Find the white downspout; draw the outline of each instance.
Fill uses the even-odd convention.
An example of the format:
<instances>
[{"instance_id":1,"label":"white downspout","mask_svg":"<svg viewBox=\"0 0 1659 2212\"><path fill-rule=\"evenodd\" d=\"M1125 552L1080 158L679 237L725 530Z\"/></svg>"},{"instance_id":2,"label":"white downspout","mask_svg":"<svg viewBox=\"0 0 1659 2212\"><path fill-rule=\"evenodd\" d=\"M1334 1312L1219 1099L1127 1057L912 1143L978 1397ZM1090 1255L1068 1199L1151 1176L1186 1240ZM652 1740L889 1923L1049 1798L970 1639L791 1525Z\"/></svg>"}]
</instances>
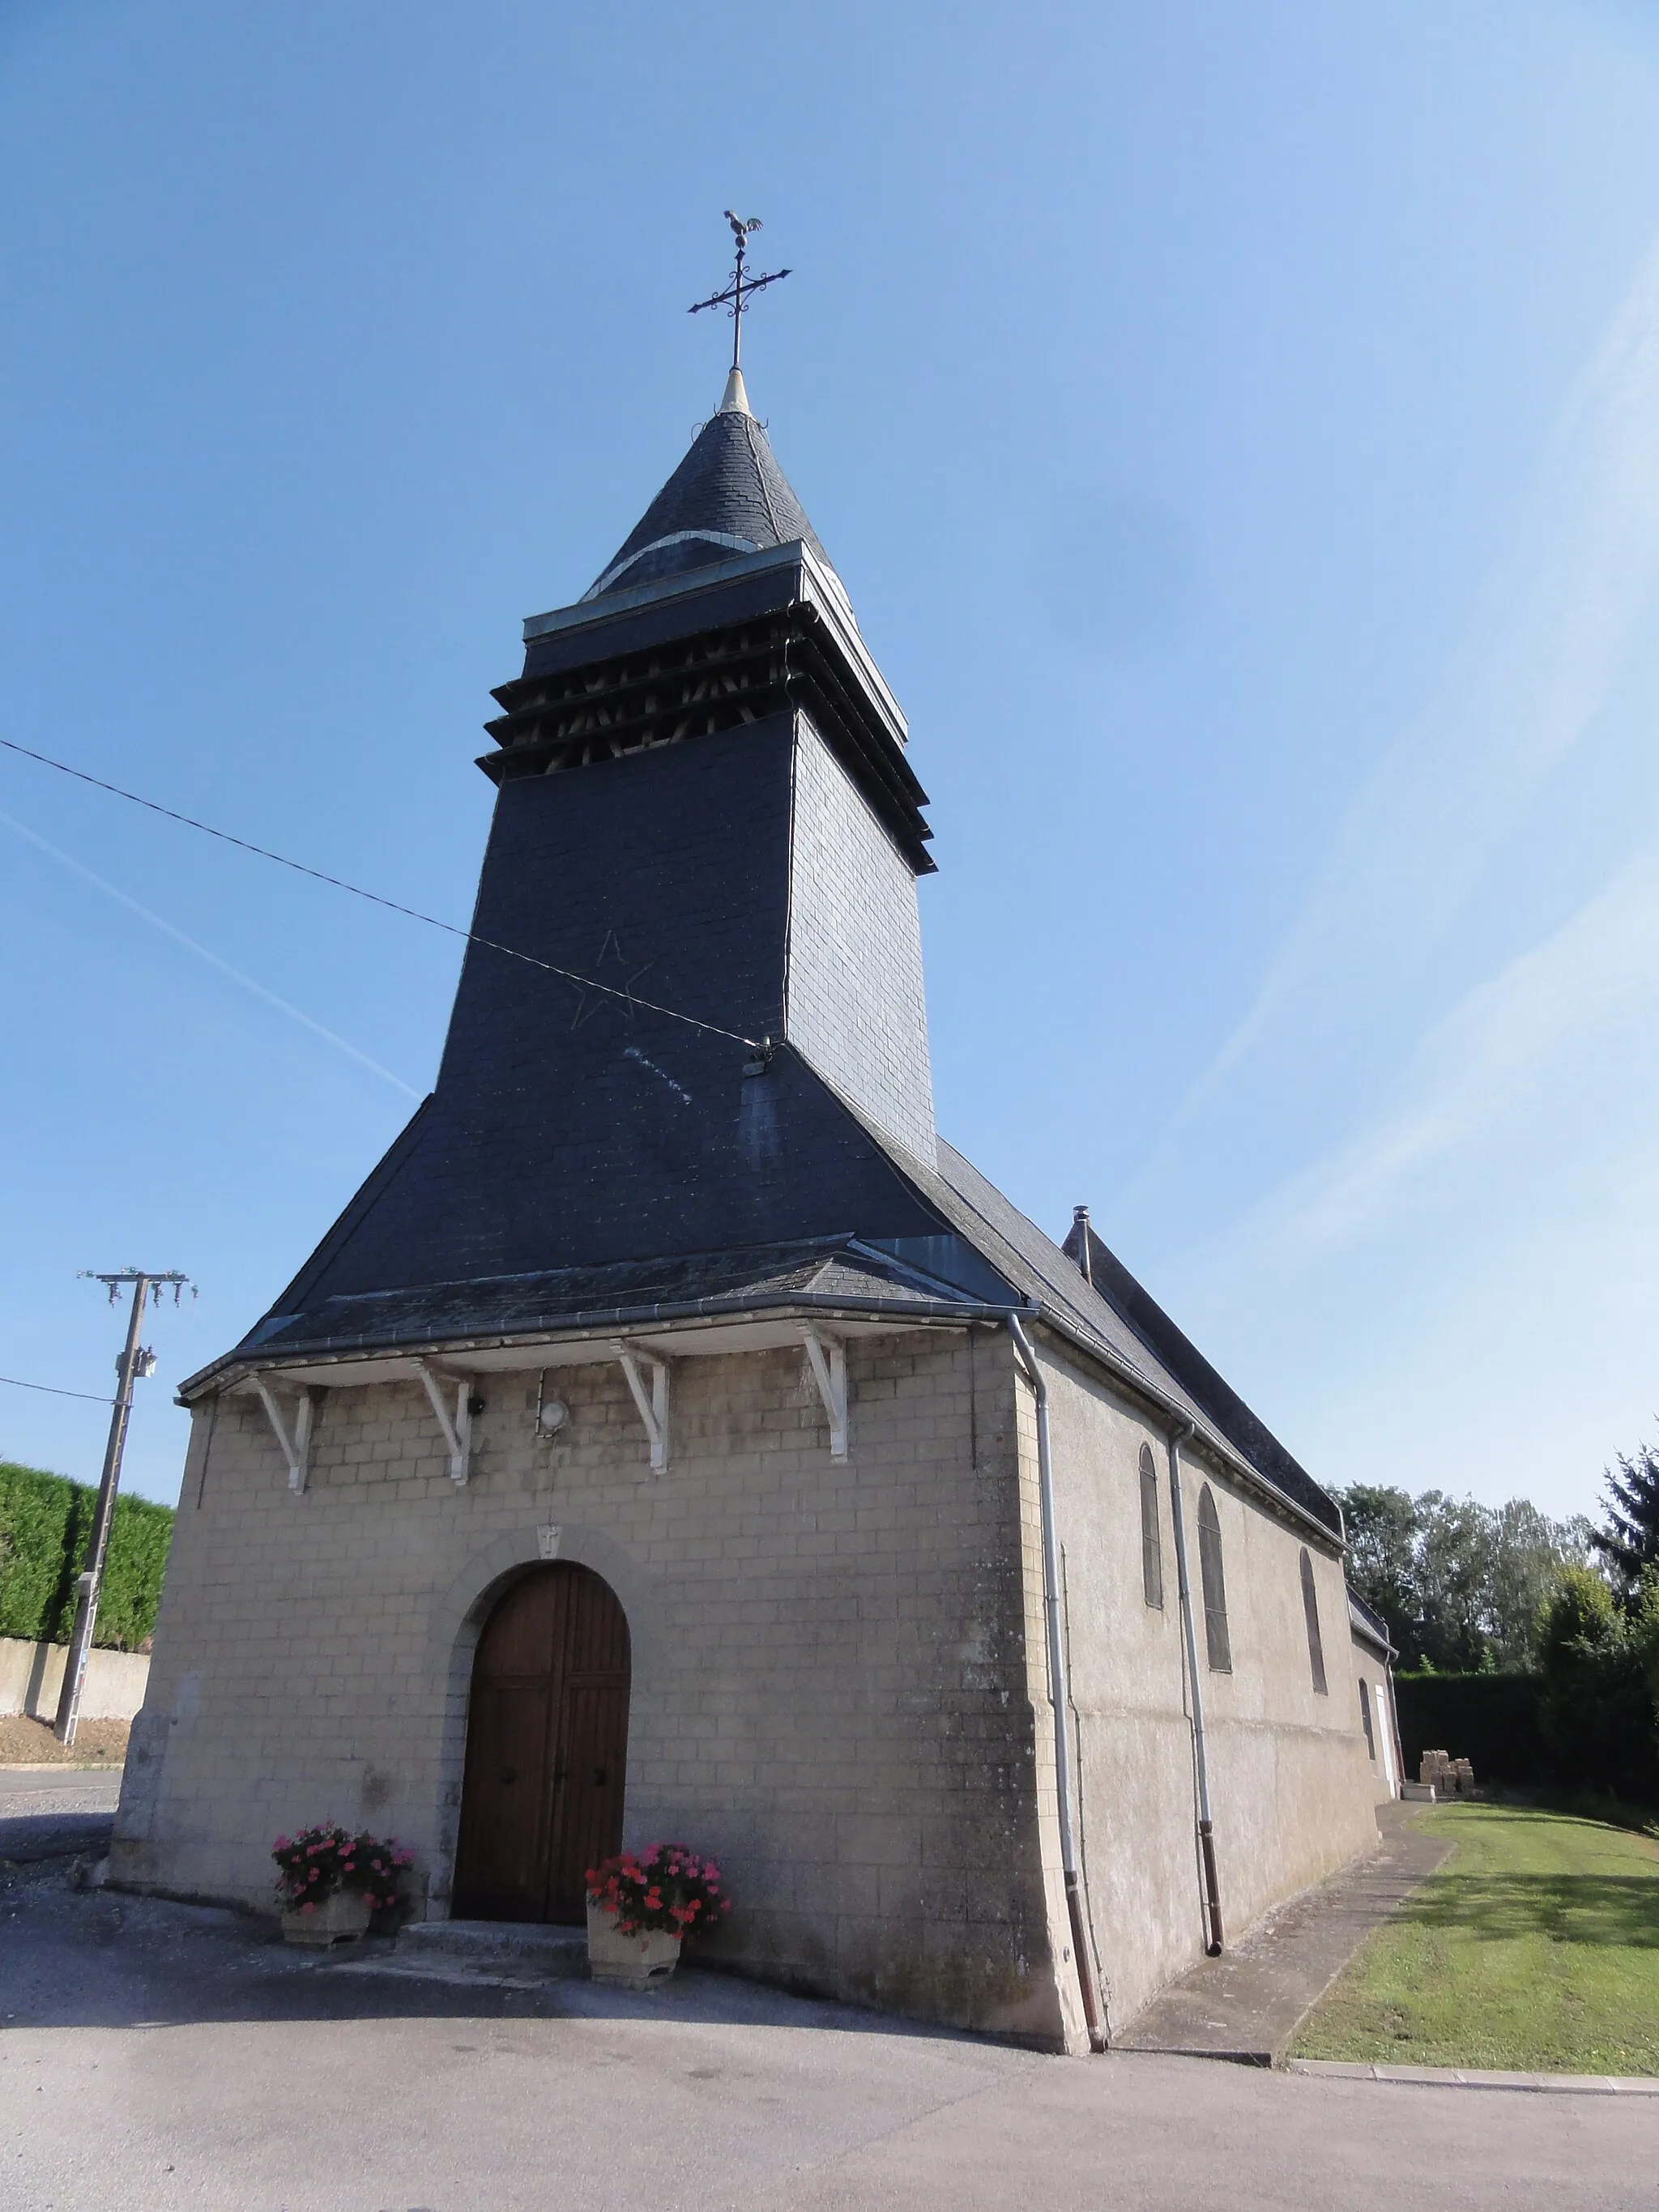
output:
<instances>
[{"instance_id":1,"label":"white downspout","mask_svg":"<svg viewBox=\"0 0 1659 2212\"><path fill-rule=\"evenodd\" d=\"M1092 1955L1078 1870L1073 1790L1069 1692L1060 1620L1060 1574L1053 1489L1047 1384L1018 1317L1010 1312L1006 1324L1035 1398L1048 1692L1054 1715L1057 1798L1062 1874L1075 1959L1091 2051L1104 2051L1108 2045L1091 1962Z\"/></svg>"},{"instance_id":2,"label":"white downspout","mask_svg":"<svg viewBox=\"0 0 1659 2212\"><path fill-rule=\"evenodd\" d=\"M1194 1430L1189 1420L1170 1433L1168 1441L1170 1484L1176 1559L1178 1592L1192 1699L1192 1718L1198 1810L1198 1833L1204 1874L1207 1956L1221 1955L1223 1937L1209 1790L1202 1696L1188 1561L1180 1468L1180 1445Z\"/></svg>"}]
</instances>

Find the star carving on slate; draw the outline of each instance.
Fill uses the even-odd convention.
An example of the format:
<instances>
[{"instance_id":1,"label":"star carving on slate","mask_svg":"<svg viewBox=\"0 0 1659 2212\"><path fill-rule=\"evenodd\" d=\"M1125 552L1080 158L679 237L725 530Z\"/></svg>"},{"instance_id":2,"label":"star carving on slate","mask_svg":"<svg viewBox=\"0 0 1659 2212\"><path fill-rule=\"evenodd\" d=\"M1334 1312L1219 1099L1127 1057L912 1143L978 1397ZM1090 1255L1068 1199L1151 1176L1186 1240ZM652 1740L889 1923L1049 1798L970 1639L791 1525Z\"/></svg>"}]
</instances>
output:
<instances>
[{"instance_id":1,"label":"star carving on slate","mask_svg":"<svg viewBox=\"0 0 1659 2212\"><path fill-rule=\"evenodd\" d=\"M606 1006L623 1011L630 1024L635 1018L631 995L634 986L656 963L653 957L630 969L616 931L607 931L593 966L592 980L578 984L578 1000L571 1026L573 1030L583 1025L595 1012Z\"/></svg>"}]
</instances>

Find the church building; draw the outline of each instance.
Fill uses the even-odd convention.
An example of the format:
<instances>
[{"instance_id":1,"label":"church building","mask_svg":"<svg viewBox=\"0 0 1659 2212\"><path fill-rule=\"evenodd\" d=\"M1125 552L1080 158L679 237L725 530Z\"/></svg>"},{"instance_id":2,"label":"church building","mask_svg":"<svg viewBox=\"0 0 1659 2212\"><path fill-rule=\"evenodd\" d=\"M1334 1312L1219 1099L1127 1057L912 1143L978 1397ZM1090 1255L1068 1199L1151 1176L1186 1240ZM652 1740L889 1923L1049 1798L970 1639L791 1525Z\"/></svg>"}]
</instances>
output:
<instances>
[{"instance_id":1,"label":"church building","mask_svg":"<svg viewBox=\"0 0 1659 2212\"><path fill-rule=\"evenodd\" d=\"M1054 1243L935 1131L916 885L935 866L905 720L734 369L720 409L580 601L526 622L523 673L500 687L483 770L497 788L473 926L434 1089L293 1280L242 1341L182 1386L193 1427L145 1708L133 1729L111 1867L122 1887L270 1906L275 1837L327 1817L395 1834L414 1850L417 1917L579 1923L586 1867L622 1844L676 1838L719 1856L735 1906L702 1955L785 1987L1073 2051L1103 2047L1161 1985L1373 1840L1376 1727L1355 1690L1341 1513L1079 1217Z\"/></svg>"}]
</instances>

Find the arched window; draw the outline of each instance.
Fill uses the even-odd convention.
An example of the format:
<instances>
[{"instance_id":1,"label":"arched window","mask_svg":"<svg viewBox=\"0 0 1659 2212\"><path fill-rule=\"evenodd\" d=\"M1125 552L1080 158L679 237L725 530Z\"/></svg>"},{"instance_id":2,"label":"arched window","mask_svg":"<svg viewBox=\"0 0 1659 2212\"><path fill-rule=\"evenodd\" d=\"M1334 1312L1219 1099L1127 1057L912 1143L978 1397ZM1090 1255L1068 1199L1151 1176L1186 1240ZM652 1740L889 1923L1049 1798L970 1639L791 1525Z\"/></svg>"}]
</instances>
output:
<instances>
[{"instance_id":1,"label":"arched window","mask_svg":"<svg viewBox=\"0 0 1659 2212\"><path fill-rule=\"evenodd\" d=\"M1309 1552L1304 1547L1300 1553L1300 1576L1313 1685L1316 1692L1322 1696L1328 1693L1319 1619L1314 1573Z\"/></svg>"},{"instance_id":2,"label":"arched window","mask_svg":"<svg viewBox=\"0 0 1659 2212\"><path fill-rule=\"evenodd\" d=\"M1214 1498L1210 1486L1206 1483L1200 1493L1198 1515L1201 1583L1205 1609L1208 1666L1212 1671L1230 1672L1231 1666L1220 1529Z\"/></svg>"},{"instance_id":3,"label":"arched window","mask_svg":"<svg viewBox=\"0 0 1659 2212\"><path fill-rule=\"evenodd\" d=\"M1143 1443L1139 1455L1140 1519L1144 1596L1146 1606L1163 1609L1164 1597L1158 1482L1154 1459L1150 1447Z\"/></svg>"},{"instance_id":4,"label":"arched window","mask_svg":"<svg viewBox=\"0 0 1659 2212\"><path fill-rule=\"evenodd\" d=\"M1370 1759L1375 1763L1376 1753L1368 1686L1363 1677L1358 1680L1361 1718Z\"/></svg>"}]
</instances>

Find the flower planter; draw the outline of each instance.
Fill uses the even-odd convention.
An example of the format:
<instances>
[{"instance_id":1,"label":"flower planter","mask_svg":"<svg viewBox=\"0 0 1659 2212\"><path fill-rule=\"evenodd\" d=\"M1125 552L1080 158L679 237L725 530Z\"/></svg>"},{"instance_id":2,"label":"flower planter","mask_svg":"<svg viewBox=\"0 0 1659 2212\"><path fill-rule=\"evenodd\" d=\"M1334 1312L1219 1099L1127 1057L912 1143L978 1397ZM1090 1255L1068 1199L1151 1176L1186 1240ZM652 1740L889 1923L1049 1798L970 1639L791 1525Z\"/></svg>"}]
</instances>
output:
<instances>
[{"instance_id":1,"label":"flower planter","mask_svg":"<svg viewBox=\"0 0 1659 2212\"><path fill-rule=\"evenodd\" d=\"M589 1960L592 1978L596 1983L640 1990L657 1985L672 1976L678 1962L682 1938L677 1933L651 1930L626 1936L620 1931L616 1917L589 1901L586 1909Z\"/></svg>"},{"instance_id":2,"label":"flower planter","mask_svg":"<svg viewBox=\"0 0 1659 2212\"><path fill-rule=\"evenodd\" d=\"M287 1910L282 1915L283 1934L286 1943L302 1948L328 1948L337 1941L361 1938L368 1930L373 1909L363 1894L337 1890L314 1907Z\"/></svg>"}]
</instances>

